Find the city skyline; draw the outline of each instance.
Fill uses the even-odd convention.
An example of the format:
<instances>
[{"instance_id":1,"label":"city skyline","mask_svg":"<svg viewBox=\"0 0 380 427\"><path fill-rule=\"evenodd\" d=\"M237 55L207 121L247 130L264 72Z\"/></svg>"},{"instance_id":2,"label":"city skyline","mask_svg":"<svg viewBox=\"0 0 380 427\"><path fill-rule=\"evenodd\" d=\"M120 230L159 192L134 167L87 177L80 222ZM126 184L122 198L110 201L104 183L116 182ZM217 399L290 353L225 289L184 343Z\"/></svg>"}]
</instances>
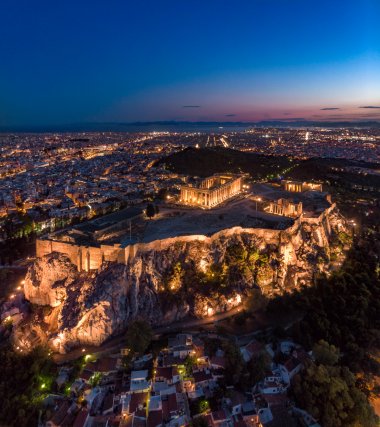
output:
<instances>
[{"instance_id":1,"label":"city skyline","mask_svg":"<svg viewBox=\"0 0 380 427\"><path fill-rule=\"evenodd\" d=\"M49 1L3 0L0 5L0 310L0 427L354 427L380 427L380 20L380 0L229 0L112 0Z\"/></svg>"},{"instance_id":2,"label":"city skyline","mask_svg":"<svg viewBox=\"0 0 380 427\"><path fill-rule=\"evenodd\" d=\"M302 1L270 1L239 2L238 7L219 7L217 2L183 4L169 1L162 4L148 1L140 5L116 1L112 6L99 2L76 4L70 1L58 6L41 1L37 4L4 2L0 9L4 20L1 30L1 47L3 62L0 72L0 127L59 125L74 123L157 121L208 121L239 122L269 120L354 121L380 120L380 30L376 24L380 6L375 0L347 1L343 9L338 2L319 1L313 10Z\"/></svg>"}]
</instances>

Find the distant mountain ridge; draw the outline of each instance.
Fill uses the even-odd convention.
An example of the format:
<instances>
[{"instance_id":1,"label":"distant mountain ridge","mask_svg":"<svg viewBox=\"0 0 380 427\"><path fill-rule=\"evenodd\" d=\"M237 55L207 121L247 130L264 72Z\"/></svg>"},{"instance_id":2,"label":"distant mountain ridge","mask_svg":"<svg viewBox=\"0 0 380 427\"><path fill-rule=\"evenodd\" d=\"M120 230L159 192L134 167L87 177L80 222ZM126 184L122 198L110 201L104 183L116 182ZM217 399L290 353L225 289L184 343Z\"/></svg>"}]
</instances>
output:
<instances>
[{"instance_id":1,"label":"distant mountain ridge","mask_svg":"<svg viewBox=\"0 0 380 427\"><path fill-rule=\"evenodd\" d=\"M68 132L128 132L151 131L155 130L162 131L193 131L197 130L204 131L216 131L222 128L235 128L264 127L277 127L281 128L290 127L302 127L345 128L380 128L380 122L376 121L312 121L296 119L285 119L283 120L269 120L256 122L230 121L197 121L193 122L189 121L160 121L138 122L98 122L76 123L61 125L48 125L44 126L40 125L10 126L0 126L0 133L29 133Z\"/></svg>"}]
</instances>

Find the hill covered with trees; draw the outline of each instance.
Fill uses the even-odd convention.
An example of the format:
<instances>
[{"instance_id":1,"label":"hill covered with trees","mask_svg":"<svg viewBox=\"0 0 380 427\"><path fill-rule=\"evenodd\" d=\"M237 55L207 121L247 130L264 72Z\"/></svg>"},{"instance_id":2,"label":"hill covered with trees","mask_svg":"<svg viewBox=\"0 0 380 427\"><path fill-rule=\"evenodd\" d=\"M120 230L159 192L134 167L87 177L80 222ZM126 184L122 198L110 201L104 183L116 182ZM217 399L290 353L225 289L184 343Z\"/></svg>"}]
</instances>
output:
<instances>
[{"instance_id":1,"label":"hill covered with trees","mask_svg":"<svg viewBox=\"0 0 380 427\"><path fill-rule=\"evenodd\" d=\"M283 156L264 155L221 147L194 148L190 147L156 161L155 166L163 166L174 172L187 175L203 177L218 173L228 172L233 173L248 173L254 180L284 178L304 180L317 180L334 182L338 181L347 185L355 184L359 185L372 186L380 188L380 175L376 174L371 175L357 172L352 168L379 168L379 165L365 162L361 162L343 159L312 158L304 160Z\"/></svg>"}]
</instances>

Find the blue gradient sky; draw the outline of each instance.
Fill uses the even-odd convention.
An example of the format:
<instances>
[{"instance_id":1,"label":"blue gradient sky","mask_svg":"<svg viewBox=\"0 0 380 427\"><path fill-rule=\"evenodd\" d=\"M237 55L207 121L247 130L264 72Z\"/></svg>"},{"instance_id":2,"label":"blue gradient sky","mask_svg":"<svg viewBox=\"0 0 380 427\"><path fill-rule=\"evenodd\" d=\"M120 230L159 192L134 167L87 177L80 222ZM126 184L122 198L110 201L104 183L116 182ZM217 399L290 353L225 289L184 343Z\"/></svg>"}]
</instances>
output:
<instances>
[{"instance_id":1,"label":"blue gradient sky","mask_svg":"<svg viewBox=\"0 0 380 427\"><path fill-rule=\"evenodd\" d=\"M380 0L259 0L235 1L213 0L92 1L3 0L0 5L0 125L44 125L100 121L193 120L247 121L251 120L303 118L316 120L367 119L380 119Z\"/></svg>"}]
</instances>

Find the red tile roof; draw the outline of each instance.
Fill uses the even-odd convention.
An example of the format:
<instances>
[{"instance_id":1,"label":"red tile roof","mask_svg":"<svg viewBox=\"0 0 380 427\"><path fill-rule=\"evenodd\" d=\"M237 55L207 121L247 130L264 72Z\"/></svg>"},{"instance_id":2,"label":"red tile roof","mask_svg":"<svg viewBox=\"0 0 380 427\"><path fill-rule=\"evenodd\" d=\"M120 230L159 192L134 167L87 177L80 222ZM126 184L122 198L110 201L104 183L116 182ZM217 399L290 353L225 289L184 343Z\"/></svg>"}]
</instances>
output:
<instances>
[{"instance_id":1,"label":"red tile roof","mask_svg":"<svg viewBox=\"0 0 380 427\"><path fill-rule=\"evenodd\" d=\"M284 406L288 400L288 398L285 394L281 394L277 393L278 394L263 394L261 395L264 400L265 398L265 400L271 408L274 406Z\"/></svg>"},{"instance_id":2,"label":"red tile roof","mask_svg":"<svg viewBox=\"0 0 380 427\"><path fill-rule=\"evenodd\" d=\"M290 357L284 364L285 369L286 368L288 372L291 372L301 364L301 361L298 359L294 357Z\"/></svg>"},{"instance_id":3,"label":"red tile roof","mask_svg":"<svg viewBox=\"0 0 380 427\"><path fill-rule=\"evenodd\" d=\"M133 413L137 411L139 405L146 406L148 400L149 394L148 392L144 392L140 393L133 393L130 400L129 407L129 413Z\"/></svg>"},{"instance_id":4,"label":"red tile roof","mask_svg":"<svg viewBox=\"0 0 380 427\"><path fill-rule=\"evenodd\" d=\"M178 412L178 405L177 401L176 392L165 396L162 396L162 408L163 416L165 420L169 420L171 416L171 414L176 412L177 410Z\"/></svg>"},{"instance_id":5,"label":"red tile roof","mask_svg":"<svg viewBox=\"0 0 380 427\"><path fill-rule=\"evenodd\" d=\"M253 355L259 353L263 351L264 347L264 345L258 341L254 340L253 340L246 346L246 350L250 352L249 353Z\"/></svg>"},{"instance_id":6,"label":"red tile roof","mask_svg":"<svg viewBox=\"0 0 380 427\"><path fill-rule=\"evenodd\" d=\"M63 421L67 414L67 412L70 406L70 403L66 400L61 403L51 419L51 422L57 425L60 425Z\"/></svg>"},{"instance_id":7,"label":"red tile roof","mask_svg":"<svg viewBox=\"0 0 380 427\"><path fill-rule=\"evenodd\" d=\"M93 372L101 372L103 373L115 371L117 370L117 358L105 357L92 362L90 362L86 364L85 369L87 369Z\"/></svg>"},{"instance_id":8,"label":"red tile roof","mask_svg":"<svg viewBox=\"0 0 380 427\"><path fill-rule=\"evenodd\" d=\"M88 411L84 409L82 409L77 415L74 422L73 427L83 427L87 419L88 415Z\"/></svg>"},{"instance_id":9,"label":"red tile roof","mask_svg":"<svg viewBox=\"0 0 380 427\"><path fill-rule=\"evenodd\" d=\"M241 414L237 414L239 415L236 415L232 418L234 427L247 427L247 423L244 420L242 415Z\"/></svg>"},{"instance_id":10,"label":"red tile roof","mask_svg":"<svg viewBox=\"0 0 380 427\"><path fill-rule=\"evenodd\" d=\"M213 427L214 426L214 422L213 422L211 414L208 414L204 416L204 418L207 422L209 427Z\"/></svg>"},{"instance_id":11,"label":"red tile roof","mask_svg":"<svg viewBox=\"0 0 380 427\"><path fill-rule=\"evenodd\" d=\"M169 381L170 380L172 380L173 376L173 367L169 366L167 367L157 367L156 370L156 378L163 378Z\"/></svg>"},{"instance_id":12,"label":"red tile roof","mask_svg":"<svg viewBox=\"0 0 380 427\"><path fill-rule=\"evenodd\" d=\"M85 381L89 381L89 380L94 373L93 371L86 369L84 369L82 373L79 376L79 378L83 379Z\"/></svg>"},{"instance_id":13,"label":"red tile roof","mask_svg":"<svg viewBox=\"0 0 380 427\"><path fill-rule=\"evenodd\" d=\"M228 419L228 418L224 410L220 410L212 412L212 418L214 422L219 421L223 421Z\"/></svg>"},{"instance_id":14,"label":"red tile roof","mask_svg":"<svg viewBox=\"0 0 380 427\"><path fill-rule=\"evenodd\" d=\"M211 364L214 365L218 366L224 369L226 368L226 361L225 357L223 357L213 356L210 360Z\"/></svg>"},{"instance_id":15,"label":"red tile roof","mask_svg":"<svg viewBox=\"0 0 380 427\"><path fill-rule=\"evenodd\" d=\"M147 427L154 427L161 426L163 421L163 415L162 410L155 410L149 412L147 422Z\"/></svg>"},{"instance_id":16,"label":"red tile roof","mask_svg":"<svg viewBox=\"0 0 380 427\"><path fill-rule=\"evenodd\" d=\"M212 374L204 371L197 371L199 372L194 372L193 375L195 383L199 383L204 381L211 380L212 378Z\"/></svg>"}]
</instances>

